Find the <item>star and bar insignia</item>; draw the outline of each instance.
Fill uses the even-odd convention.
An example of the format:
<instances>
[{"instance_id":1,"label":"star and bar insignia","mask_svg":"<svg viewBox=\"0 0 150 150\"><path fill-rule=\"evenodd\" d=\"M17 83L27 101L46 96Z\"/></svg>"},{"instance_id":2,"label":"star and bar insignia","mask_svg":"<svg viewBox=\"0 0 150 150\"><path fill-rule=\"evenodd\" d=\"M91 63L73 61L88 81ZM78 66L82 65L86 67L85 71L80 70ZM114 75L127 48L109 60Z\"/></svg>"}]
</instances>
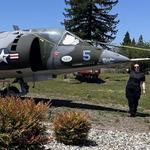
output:
<instances>
[{"instance_id":1,"label":"star and bar insignia","mask_svg":"<svg viewBox=\"0 0 150 150\"><path fill-rule=\"evenodd\" d=\"M8 53L10 52L5 48L1 49L0 50L0 63L4 62L4 63L8 64L8 61L11 60L15 60L19 59L19 53L17 52L12 52Z\"/></svg>"}]
</instances>

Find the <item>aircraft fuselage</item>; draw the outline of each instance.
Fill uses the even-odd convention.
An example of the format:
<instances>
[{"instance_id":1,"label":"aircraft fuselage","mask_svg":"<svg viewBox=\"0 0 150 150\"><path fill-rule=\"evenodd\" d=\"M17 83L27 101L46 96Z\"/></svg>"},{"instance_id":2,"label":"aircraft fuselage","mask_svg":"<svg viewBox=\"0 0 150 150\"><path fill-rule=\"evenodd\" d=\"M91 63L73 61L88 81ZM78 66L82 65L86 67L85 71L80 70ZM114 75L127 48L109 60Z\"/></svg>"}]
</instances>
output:
<instances>
[{"instance_id":1,"label":"aircraft fuselage","mask_svg":"<svg viewBox=\"0 0 150 150\"><path fill-rule=\"evenodd\" d=\"M73 72L88 68L99 67L102 65L128 61L129 59L123 56L113 52L106 50L96 48L92 45L83 40L71 33L65 30L59 29L30 29L32 30L21 31L21 30L9 32L0 33L0 78L32 78L37 80L46 76L46 80L50 76L54 74L59 74L69 72Z\"/></svg>"}]
</instances>

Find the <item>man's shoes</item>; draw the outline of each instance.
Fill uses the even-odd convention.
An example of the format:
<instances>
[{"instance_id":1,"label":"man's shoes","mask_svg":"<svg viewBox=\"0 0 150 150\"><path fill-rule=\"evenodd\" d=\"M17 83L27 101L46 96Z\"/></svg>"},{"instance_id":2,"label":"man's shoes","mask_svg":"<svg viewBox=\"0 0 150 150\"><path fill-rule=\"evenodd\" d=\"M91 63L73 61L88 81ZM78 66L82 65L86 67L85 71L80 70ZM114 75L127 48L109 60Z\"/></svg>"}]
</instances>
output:
<instances>
[{"instance_id":1,"label":"man's shoes","mask_svg":"<svg viewBox=\"0 0 150 150\"><path fill-rule=\"evenodd\" d=\"M136 117L136 113L129 113L128 117Z\"/></svg>"}]
</instances>

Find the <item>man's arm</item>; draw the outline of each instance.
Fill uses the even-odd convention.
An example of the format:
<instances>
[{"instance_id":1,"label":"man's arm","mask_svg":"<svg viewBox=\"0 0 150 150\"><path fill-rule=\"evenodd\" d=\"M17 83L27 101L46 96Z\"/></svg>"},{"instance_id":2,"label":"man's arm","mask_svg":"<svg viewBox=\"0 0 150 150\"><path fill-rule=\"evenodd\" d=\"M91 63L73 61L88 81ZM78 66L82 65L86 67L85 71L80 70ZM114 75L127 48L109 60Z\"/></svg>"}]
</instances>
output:
<instances>
[{"instance_id":1,"label":"man's arm","mask_svg":"<svg viewBox=\"0 0 150 150\"><path fill-rule=\"evenodd\" d=\"M131 71L130 68L127 68L126 71L129 75Z\"/></svg>"},{"instance_id":2,"label":"man's arm","mask_svg":"<svg viewBox=\"0 0 150 150\"><path fill-rule=\"evenodd\" d=\"M145 95L146 91L145 80L144 82L143 80L142 85L143 92Z\"/></svg>"}]
</instances>

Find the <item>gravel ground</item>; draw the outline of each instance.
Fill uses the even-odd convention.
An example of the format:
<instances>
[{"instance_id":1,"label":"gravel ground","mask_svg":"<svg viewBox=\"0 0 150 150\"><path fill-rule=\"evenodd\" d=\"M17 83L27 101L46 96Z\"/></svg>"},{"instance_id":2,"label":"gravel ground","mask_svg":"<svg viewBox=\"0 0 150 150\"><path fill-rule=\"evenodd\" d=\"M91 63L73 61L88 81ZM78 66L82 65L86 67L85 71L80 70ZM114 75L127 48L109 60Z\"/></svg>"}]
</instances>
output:
<instances>
[{"instance_id":1,"label":"gravel ground","mask_svg":"<svg viewBox=\"0 0 150 150\"><path fill-rule=\"evenodd\" d=\"M68 109L67 105L61 105L53 108L52 114L51 118L52 118L59 112L68 110L75 111L82 111L89 114L91 117L92 128L89 133L88 139L85 143L85 144L81 146L77 146L65 145L61 143L57 143L55 139L50 143L46 145L45 144L45 149L50 150L150 150L150 117L149 112L138 112L137 117L133 118L127 116L127 109L129 108L124 108L119 106L113 107L115 106L105 106L98 104L85 103L85 101L83 105L81 102L72 102L73 108L70 108L71 103ZM54 137L53 135L53 131L50 129L47 131L49 136ZM78 104L81 106L77 108ZM50 128L53 125L49 125ZM82 106L82 109L80 108ZM60 104L60 100L59 103Z\"/></svg>"},{"instance_id":2,"label":"gravel ground","mask_svg":"<svg viewBox=\"0 0 150 150\"><path fill-rule=\"evenodd\" d=\"M45 144L45 149L49 150L150 150L150 132L145 133L131 132L127 132L115 130L114 131L103 129L99 129L95 127L96 128L92 128L89 133L88 139L83 146L71 146L65 145L61 143L56 143L58 142L54 140L50 143L46 145ZM51 137L53 133L52 130L48 130L47 132Z\"/></svg>"},{"instance_id":3,"label":"gravel ground","mask_svg":"<svg viewBox=\"0 0 150 150\"><path fill-rule=\"evenodd\" d=\"M53 99L52 102L52 107L50 107L50 122L52 121L55 116L58 112L71 111L81 111L87 113L88 113L91 118L92 128L89 133L88 139L85 143L85 144L81 146L77 146L65 145L61 143L56 143L58 142L54 139L49 144L45 145L45 149L48 150L150 150L150 110L146 110L140 111L137 113L137 117L133 118L127 116L127 112L128 108L118 105L114 105L106 104L108 105L98 104L94 104L89 102L81 101L76 101L60 99ZM52 127L52 124L46 123L46 127L48 124L49 130L47 130L48 136L53 138L53 132L50 128Z\"/></svg>"}]
</instances>

